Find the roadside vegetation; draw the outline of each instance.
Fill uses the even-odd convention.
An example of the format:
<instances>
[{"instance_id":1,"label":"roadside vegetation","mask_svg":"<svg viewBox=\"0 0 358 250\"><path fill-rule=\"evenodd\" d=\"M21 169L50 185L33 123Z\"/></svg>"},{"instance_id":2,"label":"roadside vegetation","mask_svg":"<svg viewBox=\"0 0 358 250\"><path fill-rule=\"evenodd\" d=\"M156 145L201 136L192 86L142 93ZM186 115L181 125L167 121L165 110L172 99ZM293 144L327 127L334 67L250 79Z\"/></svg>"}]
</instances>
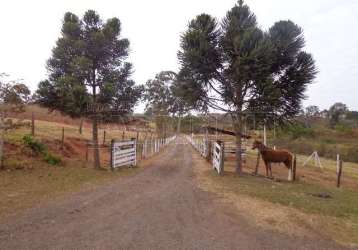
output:
<instances>
[{"instance_id":1,"label":"roadside vegetation","mask_svg":"<svg viewBox=\"0 0 358 250\"><path fill-rule=\"evenodd\" d=\"M333 239L342 244L352 246L358 246L358 199L357 187L358 176L347 173L345 185L342 189L337 189L334 184L334 172L326 169L323 172L310 165L304 169L298 167L298 181L294 183L287 181L287 170L282 166L273 166L274 175L277 179L273 181L263 177L264 171L262 162L259 170L260 176L251 176L256 164L256 158L254 154L250 154L244 167L245 176L236 176L235 171L235 164L234 159L225 161L225 172L223 177L216 174L206 162L197 155L194 160L198 164L196 170L200 186L205 190L219 194L224 201L232 203L242 212L249 221L251 220L258 225L268 229L276 230L286 234L307 237L322 236ZM358 170L357 163L353 169Z\"/></svg>"}]
</instances>

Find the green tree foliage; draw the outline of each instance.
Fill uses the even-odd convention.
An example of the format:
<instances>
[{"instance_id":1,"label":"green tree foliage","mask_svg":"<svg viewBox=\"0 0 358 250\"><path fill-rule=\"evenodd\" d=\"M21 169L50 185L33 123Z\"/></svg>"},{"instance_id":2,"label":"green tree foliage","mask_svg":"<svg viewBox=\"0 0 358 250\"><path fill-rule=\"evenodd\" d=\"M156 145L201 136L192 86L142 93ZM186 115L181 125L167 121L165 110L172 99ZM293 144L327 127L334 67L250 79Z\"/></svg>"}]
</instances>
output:
<instances>
[{"instance_id":1,"label":"green tree foliage","mask_svg":"<svg viewBox=\"0 0 358 250\"><path fill-rule=\"evenodd\" d=\"M31 93L28 87L24 84L20 82L16 81L10 81L6 80L7 75L3 73L0 76L0 169L4 168L3 167L4 151L3 153L5 132L23 125L22 121L13 122L12 119L6 119L9 112L21 113L25 111L25 105L29 102Z\"/></svg>"},{"instance_id":2,"label":"green tree foliage","mask_svg":"<svg viewBox=\"0 0 358 250\"><path fill-rule=\"evenodd\" d=\"M25 109L25 105L29 102L31 93L28 87L24 84L20 82L16 81L9 81L5 80L6 76L5 74L0 74L0 111L5 113L10 111L15 112L23 112Z\"/></svg>"},{"instance_id":3,"label":"green tree foliage","mask_svg":"<svg viewBox=\"0 0 358 250\"><path fill-rule=\"evenodd\" d=\"M182 90L178 84L177 74L171 71L163 71L156 75L154 79L148 80L145 86L145 93L144 98L147 102L146 113L154 115L158 131L158 132L162 132L167 130L168 123L170 119L167 119L171 116L178 116L178 123L177 127L178 131L180 130L181 118L188 110L187 105L185 99L181 98Z\"/></svg>"},{"instance_id":4,"label":"green tree foliage","mask_svg":"<svg viewBox=\"0 0 358 250\"><path fill-rule=\"evenodd\" d=\"M320 112L319 107L314 105L312 105L305 108L305 116L309 118L313 118L319 116Z\"/></svg>"},{"instance_id":5,"label":"green tree foliage","mask_svg":"<svg viewBox=\"0 0 358 250\"><path fill-rule=\"evenodd\" d=\"M73 117L89 116L93 122L93 142L96 146L94 152L94 163L96 168L100 167L98 144L98 120L103 117L117 117L132 113L134 106L140 97L143 88L135 85L134 81L130 79L132 72L132 65L126 61L129 51L129 40L121 37L121 24L119 19L113 18L103 22L95 11L89 9L81 20L72 13L66 13L64 17L61 36L58 40L50 58L47 63L49 74L49 79L41 82L38 87L37 98L38 103L49 108L58 110Z\"/></svg>"},{"instance_id":6,"label":"green tree foliage","mask_svg":"<svg viewBox=\"0 0 358 250\"><path fill-rule=\"evenodd\" d=\"M329 120L330 127L333 128L341 121L344 115L346 115L349 110L348 109L346 105L342 103L334 103L330 108L328 112Z\"/></svg>"},{"instance_id":7,"label":"green tree foliage","mask_svg":"<svg viewBox=\"0 0 358 250\"><path fill-rule=\"evenodd\" d=\"M263 115L265 120L274 120L282 123L294 116L299 112L306 88L313 80L317 71L312 56L302 50L305 44L301 28L291 21L280 21L275 23L267 32L260 29L257 23L255 14L240 0L226 15L219 25L216 19L206 14L201 14L190 22L188 28L181 37L181 49L178 53L178 57L181 64L181 70L180 75L183 89L187 90L186 98L198 109L204 110L210 108L229 113L232 118L234 128L237 133L236 143L237 147L237 172L241 173L241 156L240 152L243 115L254 112Z\"/></svg>"}]
</instances>

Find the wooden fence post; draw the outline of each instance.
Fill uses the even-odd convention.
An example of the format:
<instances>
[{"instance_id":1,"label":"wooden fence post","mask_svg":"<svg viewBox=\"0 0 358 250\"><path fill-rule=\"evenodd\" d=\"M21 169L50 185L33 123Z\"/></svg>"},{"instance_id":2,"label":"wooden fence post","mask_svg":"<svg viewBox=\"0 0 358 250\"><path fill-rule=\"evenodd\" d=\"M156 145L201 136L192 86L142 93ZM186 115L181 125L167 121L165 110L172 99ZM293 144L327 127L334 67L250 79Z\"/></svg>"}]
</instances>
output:
<instances>
[{"instance_id":1,"label":"wooden fence post","mask_svg":"<svg viewBox=\"0 0 358 250\"><path fill-rule=\"evenodd\" d=\"M338 164L337 175L337 188L340 188L341 183L341 179L342 173L343 164L342 160L339 160Z\"/></svg>"},{"instance_id":2,"label":"wooden fence post","mask_svg":"<svg viewBox=\"0 0 358 250\"><path fill-rule=\"evenodd\" d=\"M295 181L296 179L296 168L297 158L295 153L294 157L293 164L292 168L293 166L292 173L292 181Z\"/></svg>"},{"instance_id":3,"label":"wooden fence post","mask_svg":"<svg viewBox=\"0 0 358 250\"><path fill-rule=\"evenodd\" d=\"M83 125L83 118L80 119L79 133L80 134L82 135Z\"/></svg>"},{"instance_id":4,"label":"wooden fence post","mask_svg":"<svg viewBox=\"0 0 358 250\"><path fill-rule=\"evenodd\" d=\"M89 146L87 141L86 146L86 163L88 160L88 150L89 150L88 146Z\"/></svg>"},{"instance_id":5,"label":"wooden fence post","mask_svg":"<svg viewBox=\"0 0 358 250\"><path fill-rule=\"evenodd\" d=\"M257 156L257 160L255 169L254 174L257 175L258 174L258 170L260 161L260 153L258 150Z\"/></svg>"},{"instance_id":6,"label":"wooden fence post","mask_svg":"<svg viewBox=\"0 0 358 250\"><path fill-rule=\"evenodd\" d=\"M207 155L206 159L209 163L210 162L212 157L211 158L212 145L211 141L208 140L206 141L207 145Z\"/></svg>"},{"instance_id":7,"label":"wooden fence post","mask_svg":"<svg viewBox=\"0 0 358 250\"><path fill-rule=\"evenodd\" d=\"M114 161L113 157L113 153L115 140L113 139L112 138L110 145L110 165L111 171L114 171L114 168L113 159Z\"/></svg>"},{"instance_id":8,"label":"wooden fence post","mask_svg":"<svg viewBox=\"0 0 358 250\"><path fill-rule=\"evenodd\" d=\"M65 135L63 134L65 134L64 130L64 126L62 129L62 133L61 144L61 149L65 148L64 147L64 139Z\"/></svg>"},{"instance_id":9,"label":"wooden fence post","mask_svg":"<svg viewBox=\"0 0 358 250\"><path fill-rule=\"evenodd\" d=\"M34 112L32 112L31 125L31 135L34 136L35 136L35 121Z\"/></svg>"}]
</instances>

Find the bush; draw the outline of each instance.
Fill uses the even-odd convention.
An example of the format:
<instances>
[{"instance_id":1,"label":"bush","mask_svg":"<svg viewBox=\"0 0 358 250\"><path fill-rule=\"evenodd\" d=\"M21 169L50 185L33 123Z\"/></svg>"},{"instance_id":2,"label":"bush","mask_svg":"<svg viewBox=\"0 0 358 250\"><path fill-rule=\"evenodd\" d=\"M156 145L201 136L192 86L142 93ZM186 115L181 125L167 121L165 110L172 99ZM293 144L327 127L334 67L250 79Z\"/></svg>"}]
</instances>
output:
<instances>
[{"instance_id":1,"label":"bush","mask_svg":"<svg viewBox=\"0 0 358 250\"><path fill-rule=\"evenodd\" d=\"M52 165L56 165L60 163L61 161L61 159L59 157L55 156L48 152L47 147L42 143L33 138L31 135L26 135L23 137L23 141L24 145L31 149L34 153L39 154L41 154L43 158L48 164Z\"/></svg>"},{"instance_id":2,"label":"bush","mask_svg":"<svg viewBox=\"0 0 358 250\"><path fill-rule=\"evenodd\" d=\"M353 134L353 130L352 127L346 124L339 124L335 126L335 128L337 131L347 135L349 135Z\"/></svg>"},{"instance_id":3,"label":"bush","mask_svg":"<svg viewBox=\"0 0 358 250\"><path fill-rule=\"evenodd\" d=\"M43 158L48 164L53 165L58 165L61 161L61 159L59 157L55 156L50 153L49 154L48 152L44 154Z\"/></svg>"},{"instance_id":4,"label":"bush","mask_svg":"<svg viewBox=\"0 0 358 250\"><path fill-rule=\"evenodd\" d=\"M346 153L343 157L343 161L344 160L352 162L358 162L358 148L356 147L349 147Z\"/></svg>"},{"instance_id":5,"label":"bush","mask_svg":"<svg viewBox=\"0 0 358 250\"><path fill-rule=\"evenodd\" d=\"M314 130L312 128L306 127L301 124L294 124L289 126L284 130L289 134L290 134L292 139L296 139L302 137L312 137L316 134L314 134Z\"/></svg>"},{"instance_id":6,"label":"bush","mask_svg":"<svg viewBox=\"0 0 358 250\"><path fill-rule=\"evenodd\" d=\"M25 145L26 146L30 148L34 153L38 154L42 154L47 151L47 150L46 146L42 143L36 140L30 135L25 135L23 138L23 142Z\"/></svg>"}]
</instances>

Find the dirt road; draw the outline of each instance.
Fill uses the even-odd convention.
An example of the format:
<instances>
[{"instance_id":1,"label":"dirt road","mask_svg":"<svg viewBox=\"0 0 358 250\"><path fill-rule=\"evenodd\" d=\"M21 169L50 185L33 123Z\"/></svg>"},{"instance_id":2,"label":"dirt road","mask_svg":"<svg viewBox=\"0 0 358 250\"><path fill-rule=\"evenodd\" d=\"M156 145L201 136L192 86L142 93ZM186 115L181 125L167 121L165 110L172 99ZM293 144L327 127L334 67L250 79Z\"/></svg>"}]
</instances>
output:
<instances>
[{"instance_id":1,"label":"dirt road","mask_svg":"<svg viewBox=\"0 0 358 250\"><path fill-rule=\"evenodd\" d=\"M41 205L18 216L13 216L0 222L0 249L339 249L337 245L329 241L317 239L292 238L275 232L265 231L247 223L244 215L240 215L230 204L223 204L216 195L202 191L198 188L192 167L192 155L194 151L188 146L183 145L183 139L178 138L176 145L171 145L153 161L151 165L135 176L121 179L105 186L71 195L64 199Z\"/></svg>"}]
</instances>

